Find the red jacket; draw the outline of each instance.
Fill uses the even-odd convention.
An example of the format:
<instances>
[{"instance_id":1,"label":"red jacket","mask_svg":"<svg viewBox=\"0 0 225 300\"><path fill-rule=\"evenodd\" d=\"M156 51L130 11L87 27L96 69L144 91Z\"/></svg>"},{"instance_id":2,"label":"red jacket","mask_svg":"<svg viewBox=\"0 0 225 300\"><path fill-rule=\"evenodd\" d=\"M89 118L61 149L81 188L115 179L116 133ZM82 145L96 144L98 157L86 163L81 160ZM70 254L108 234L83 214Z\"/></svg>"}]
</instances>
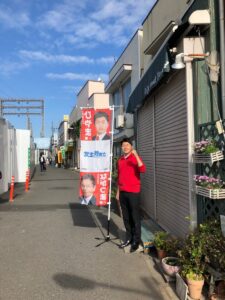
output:
<instances>
[{"instance_id":1,"label":"red jacket","mask_svg":"<svg viewBox=\"0 0 225 300\"><path fill-rule=\"evenodd\" d=\"M134 155L134 154L131 153L126 159L123 155L118 161L118 186L120 191L124 191L128 192L139 193L141 188L140 175L140 173L144 173L146 170L146 168L144 164L140 167L139 167L136 159Z\"/></svg>"}]
</instances>

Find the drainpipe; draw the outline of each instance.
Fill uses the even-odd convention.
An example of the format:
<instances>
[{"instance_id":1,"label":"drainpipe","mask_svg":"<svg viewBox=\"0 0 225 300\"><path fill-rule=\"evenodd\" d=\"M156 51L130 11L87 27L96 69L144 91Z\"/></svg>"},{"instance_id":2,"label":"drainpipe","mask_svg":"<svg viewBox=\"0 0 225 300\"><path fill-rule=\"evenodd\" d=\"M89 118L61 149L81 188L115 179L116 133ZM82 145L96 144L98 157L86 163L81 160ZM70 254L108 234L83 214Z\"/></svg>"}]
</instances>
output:
<instances>
[{"instance_id":1,"label":"drainpipe","mask_svg":"<svg viewBox=\"0 0 225 300\"><path fill-rule=\"evenodd\" d=\"M193 190L193 182L194 168L192 156L193 152L194 136L194 118L193 95L193 80L192 63L192 59L188 57L184 58L186 65L186 92L187 98L186 96L187 106L187 121L188 143L188 169L189 191L189 199L190 217L191 215L190 224L190 229L192 230L196 228L197 224L197 205L196 196Z\"/></svg>"},{"instance_id":2,"label":"drainpipe","mask_svg":"<svg viewBox=\"0 0 225 300\"><path fill-rule=\"evenodd\" d=\"M224 0L219 0L219 17L220 21L219 25L220 27L220 51L221 69L221 89L222 107L222 118L225 118L225 57L224 50L225 52L224 46L225 42L224 37Z\"/></svg>"}]
</instances>

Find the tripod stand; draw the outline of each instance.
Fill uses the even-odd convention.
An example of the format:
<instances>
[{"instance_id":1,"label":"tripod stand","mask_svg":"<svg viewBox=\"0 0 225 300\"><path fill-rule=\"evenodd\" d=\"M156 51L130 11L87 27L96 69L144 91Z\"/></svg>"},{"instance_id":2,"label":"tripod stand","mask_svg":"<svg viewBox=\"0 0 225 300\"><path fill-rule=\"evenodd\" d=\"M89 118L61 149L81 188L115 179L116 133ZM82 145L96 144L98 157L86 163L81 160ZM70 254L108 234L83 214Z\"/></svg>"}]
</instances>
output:
<instances>
[{"instance_id":1,"label":"tripod stand","mask_svg":"<svg viewBox=\"0 0 225 300\"><path fill-rule=\"evenodd\" d=\"M117 238L111 238L109 234L110 223L110 219L108 219L107 222L107 235L105 236L100 226L99 227L100 230L103 236L103 238L101 238L95 237L96 240L101 240L103 241L95 246L96 247L98 247L107 242L110 242L116 245L117 246L118 246L120 245L116 243L113 241L119 239Z\"/></svg>"}]
</instances>

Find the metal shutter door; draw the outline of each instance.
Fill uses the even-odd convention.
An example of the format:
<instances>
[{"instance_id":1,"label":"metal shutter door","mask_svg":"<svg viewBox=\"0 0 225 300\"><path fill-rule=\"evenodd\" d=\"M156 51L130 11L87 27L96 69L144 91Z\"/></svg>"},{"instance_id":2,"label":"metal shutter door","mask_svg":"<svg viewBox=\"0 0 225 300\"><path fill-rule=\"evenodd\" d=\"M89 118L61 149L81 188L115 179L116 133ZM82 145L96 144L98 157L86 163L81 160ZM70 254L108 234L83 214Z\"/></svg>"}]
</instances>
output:
<instances>
[{"instance_id":1,"label":"metal shutter door","mask_svg":"<svg viewBox=\"0 0 225 300\"><path fill-rule=\"evenodd\" d=\"M154 182L154 176L153 172L154 162L154 148L153 150L154 142L154 101L149 101L138 111L137 130L137 136L138 152L141 157L146 165L146 173L141 175L141 181L142 185L141 192L141 204L142 208L146 211L146 213L154 219L155 217Z\"/></svg>"},{"instance_id":2,"label":"metal shutter door","mask_svg":"<svg viewBox=\"0 0 225 300\"><path fill-rule=\"evenodd\" d=\"M187 233L189 224L185 217L189 216L189 205L188 152L187 119L186 90L185 79L185 72L182 70L173 77L169 83L159 90L155 97L155 134L156 156L156 179L157 217L157 221L160 225L174 234L181 236Z\"/></svg>"}]
</instances>

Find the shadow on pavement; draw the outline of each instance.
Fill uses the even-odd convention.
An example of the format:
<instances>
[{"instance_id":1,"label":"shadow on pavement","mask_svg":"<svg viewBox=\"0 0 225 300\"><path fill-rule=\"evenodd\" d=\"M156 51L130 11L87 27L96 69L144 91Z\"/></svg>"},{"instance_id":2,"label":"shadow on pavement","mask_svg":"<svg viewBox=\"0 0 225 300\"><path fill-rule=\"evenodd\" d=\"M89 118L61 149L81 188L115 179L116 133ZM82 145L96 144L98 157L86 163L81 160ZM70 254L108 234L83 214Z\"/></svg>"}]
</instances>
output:
<instances>
[{"instance_id":1,"label":"shadow on pavement","mask_svg":"<svg viewBox=\"0 0 225 300\"><path fill-rule=\"evenodd\" d=\"M16 212L25 212L44 211L54 211L60 209L67 209L69 208L68 204L45 204L37 204L39 205L31 204L22 204L18 205L13 203L12 205L3 205L1 208L1 212L5 212L9 211Z\"/></svg>"},{"instance_id":2,"label":"shadow on pavement","mask_svg":"<svg viewBox=\"0 0 225 300\"><path fill-rule=\"evenodd\" d=\"M24 183L16 183L14 187L14 199L24 193ZM10 189L8 191L0 195L0 205L3 204L9 203L9 199Z\"/></svg>"},{"instance_id":3,"label":"shadow on pavement","mask_svg":"<svg viewBox=\"0 0 225 300\"><path fill-rule=\"evenodd\" d=\"M153 297L149 299L156 299L158 300L163 299L159 292L158 293L157 284L155 289L150 279L146 277L147 278L141 278L141 279L146 285L149 289L150 290L149 292L145 292L145 291L122 286L99 282L97 282L93 280L84 278L80 276L63 273L59 273L55 275L54 274L53 278L58 285L65 289L86 290L88 290L95 289L99 287L103 288L112 289L128 293L134 293L138 295L139 299L141 299L141 296Z\"/></svg>"},{"instance_id":4,"label":"shadow on pavement","mask_svg":"<svg viewBox=\"0 0 225 300\"><path fill-rule=\"evenodd\" d=\"M87 206L79 203L69 203L70 210L73 221L74 226L83 227L92 227L92 228L96 227L96 225L90 212Z\"/></svg>"},{"instance_id":5,"label":"shadow on pavement","mask_svg":"<svg viewBox=\"0 0 225 300\"><path fill-rule=\"evenodd\" d=\"M95 214L97 218L100 223L101 227L105 229L107 232L108 226L108 216L103 214L99 212L95 213ZM117 236L118 236L119 227L116 224L112 219L111 217L110 221L110 225L109 230L110 234L111 234L116 237Z\"/></svg>"},{"instance_id":6,"label":"shadow on pavement","mask_svg":"<svg viewBox=\"0 0 225 300\"><path fill-rule=\"evenodd\" d=\"M64 178L59 179L61 178L57 179L56 178L54 179L33 179L32 182L41 182L45 181L43 182L54 181L77 181L80 179L64 179L66 178L62 179Z\"/></svg>"},{"instance_id":7,"label":"shadow on pavement","mask_svg":"<svg viewBox=\"0 0 225 300\"><path fill-rule=\"evenodd\" d=\"M71 187L59 186L55 187L49 187L48 190L72 190L75 188Z\"/></svg>"}]
</instances>

